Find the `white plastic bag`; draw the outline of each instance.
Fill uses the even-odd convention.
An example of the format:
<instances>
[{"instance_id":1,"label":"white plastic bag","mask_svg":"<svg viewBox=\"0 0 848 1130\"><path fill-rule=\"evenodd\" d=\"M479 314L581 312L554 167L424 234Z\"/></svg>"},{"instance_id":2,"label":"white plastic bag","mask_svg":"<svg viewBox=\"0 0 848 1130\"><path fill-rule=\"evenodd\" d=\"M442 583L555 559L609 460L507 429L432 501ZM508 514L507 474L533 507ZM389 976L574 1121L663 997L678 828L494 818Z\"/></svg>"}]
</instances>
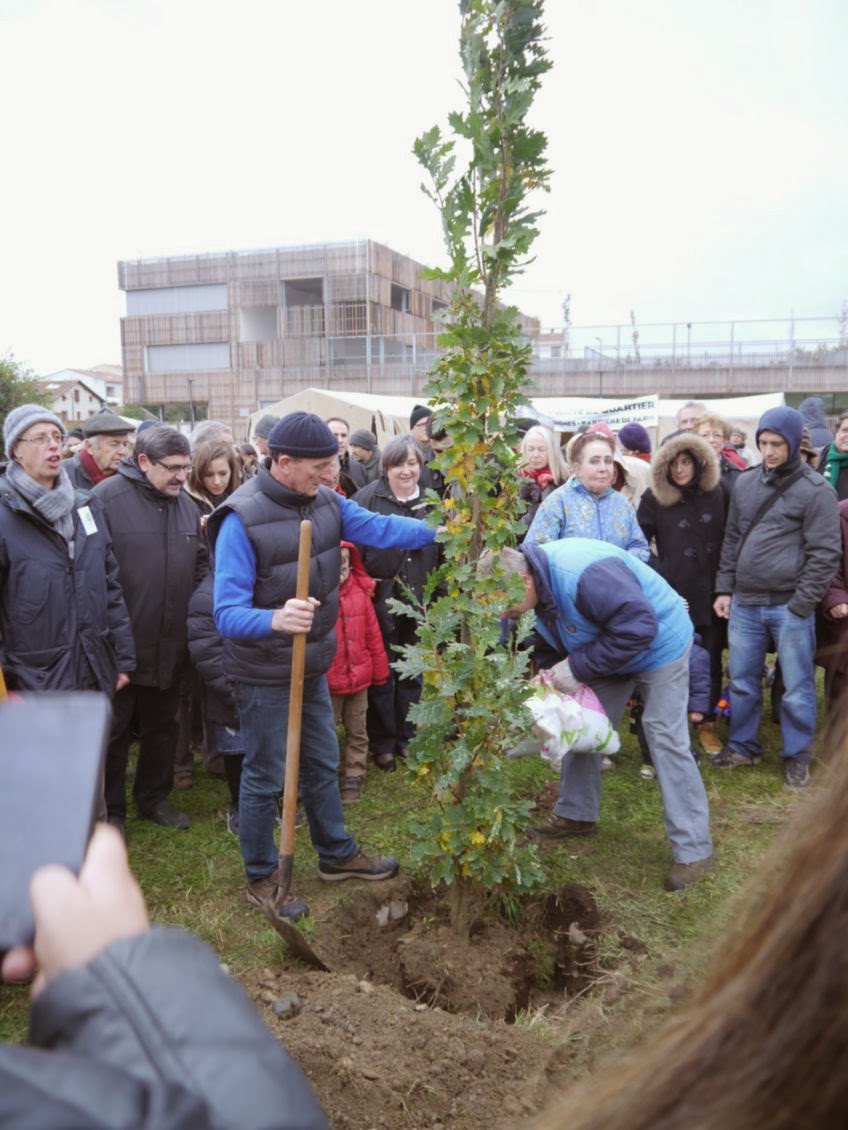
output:
<instances>
[{"instance_id":1,"label":"white plastic bag","mask_svg":"<svg viewBox=\"0 0 848 1130\"><path fill-rule=\"evenodd\" d=\"M558 768L566 752L608 755L618 752L620 745L619 735L612 725L595 693L588 686L581 684L574 696L560 692L552 686L548 672L542 672L531 681L535 691L525 703L532 717L535 729L542 741L540 752L542 757Z\"/></svg>"}]
</instances>

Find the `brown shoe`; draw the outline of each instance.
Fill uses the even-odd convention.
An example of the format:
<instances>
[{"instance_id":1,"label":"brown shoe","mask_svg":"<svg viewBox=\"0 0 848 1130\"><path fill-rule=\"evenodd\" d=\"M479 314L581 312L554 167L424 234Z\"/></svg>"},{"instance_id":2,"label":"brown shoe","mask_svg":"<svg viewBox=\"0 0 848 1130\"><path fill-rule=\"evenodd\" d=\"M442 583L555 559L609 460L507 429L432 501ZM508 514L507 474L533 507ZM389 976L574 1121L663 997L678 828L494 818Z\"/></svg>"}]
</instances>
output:
<instances>
[{"instance_id":1,"label":"brown shoe","mask_svg":"<svg viewBox=\"0 0 848 1130\"><path fill-rule=\"evenodd\" d=\"M336 863L319 859L318 870L319 877L324 881L337 882L357 878L372 881L380 881L392 878L399 872L399 861L393 857L370 857L359 851L343 863Z\"/></svg>"},{"instance_id":2,"label":"brown shoe","mask_svg":"<svg viewBox=\"0 0 848 1130\"><path fill-rule=\"evenodd\" d=\"M705 753L712 756L721 753L723 748L723 744L716 731L716 726L715 722L709 721L705 721L695 728L698 738L700 744Z\"/></svg>"},{"instance_id":3,"label":"brown shoe","mask_svg":"<svg viewBox=\"0 0 848 1130\"><path fill-rule=\"evenodd\" d=\"M259 909L264 909L264 903L275 895L277 888L278 869L276 869L271 874L259 880L247 884L246 897L248 904ZM308 905L303 901L296 898L290 893L285 899L275 907L276 916L292 920L296 920L309 914Z\"/></svg>"},{"instance_id":4,"label":"brown shoe","mask_svg":"<svg viewBox=\"0 0 848 1130\"><path fill-rule=\"evenodd\" d=\"M341 791L341 798L344 805L350 804L358 802L361 798L363 790L363 777L348 777L344 779Z\"/></svg>"},{"instance_id":5,"label":"brown shoe","mask_svg":"<svg viewBox=\"0 0 848 1130\"><path fill-rule=\"evenodd\" d=\"M552 811L545 821L530 828L529 833L532 837L544 841L552 841L578 837L590 837L596 835L598 825L593 821L580 821L562 817Z\"/></svg>"},{"instance_id":6,"label":"brown shoe","mask_svg":"<svg viewBox=\"0 0 848 1130\"><path fill-rule=\"evenodd\" d=\"M709 856L704 859L687 864L675 862L665 882L665 889L669 891L681 891L703 879L713 866L713 857Z\"/></svg>"},{"instance_id":7,"label":"brown shoe","mask_svg":"<svg viewBox=\"0 0 848 1130\"><path fill-rule=\"evenodd\" d=\"M189 770L175 772L173 780L173 785L175 789L186 790L193 788L194 782L193 771Z\"/></svg>"}]
</instances>

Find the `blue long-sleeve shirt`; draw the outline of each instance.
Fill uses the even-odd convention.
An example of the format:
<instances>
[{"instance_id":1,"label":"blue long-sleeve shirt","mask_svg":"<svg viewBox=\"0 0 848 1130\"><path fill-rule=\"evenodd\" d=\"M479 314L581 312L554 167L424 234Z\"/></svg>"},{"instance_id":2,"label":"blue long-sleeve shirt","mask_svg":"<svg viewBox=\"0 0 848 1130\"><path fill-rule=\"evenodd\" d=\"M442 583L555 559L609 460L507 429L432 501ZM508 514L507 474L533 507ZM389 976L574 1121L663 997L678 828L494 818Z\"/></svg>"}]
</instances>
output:
<instances>
[{"instance_id":1,"label":"blue long-sleeve shirt","mask_svg":"<svg viewBox=\"0 0 848 1130\"><path fill-rule=\"evenodd\" d=\"M273 635L272 622L274 610L253 607L253 594L256 582L256 558L245 527L238 514L230 513L223 518L215 547L215 563L214 614L217 629L224 638L244 640L259 639ZM435 530L417 519L377 514L362 508L355 501L340 497L342 524L341 535L343 539L362 544L391 548L419 549L434 543Z\"/></svg>"}]
</instances>

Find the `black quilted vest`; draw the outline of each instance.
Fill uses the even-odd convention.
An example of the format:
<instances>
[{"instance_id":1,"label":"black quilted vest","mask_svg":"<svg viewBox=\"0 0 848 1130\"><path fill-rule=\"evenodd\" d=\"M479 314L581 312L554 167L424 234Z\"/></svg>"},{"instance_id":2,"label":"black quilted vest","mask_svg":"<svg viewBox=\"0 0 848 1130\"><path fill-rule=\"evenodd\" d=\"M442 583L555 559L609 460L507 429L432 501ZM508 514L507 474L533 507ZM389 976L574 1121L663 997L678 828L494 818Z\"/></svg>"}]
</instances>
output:
<instances>
[{"instance_id":1,"label":"black quilted vest","mask_svg":"<svg viewBox=\"0 0 848 1130\"><path fill-rule=\"evenodd\" d=\"M324 674L334 658L340 566L341 512L338 494L323 486L314 499L293 492L274 479L265 467L261 467L257 475L242 486L209 517L210 535L214 539L224 516L231 511L237 513L243 522L256 558L256 579L253 596L253 607L268 609L280 607L296 595L297 555L301 519L309 518L313 524L309 595L320 600L307 641L305 671L307 678ZM292 635L275 632L271 637L258 640L225 640L225 663L228 675L237 682L261 685L277 685L289 682L291 674Z\"/></svg>"}]
</instances>

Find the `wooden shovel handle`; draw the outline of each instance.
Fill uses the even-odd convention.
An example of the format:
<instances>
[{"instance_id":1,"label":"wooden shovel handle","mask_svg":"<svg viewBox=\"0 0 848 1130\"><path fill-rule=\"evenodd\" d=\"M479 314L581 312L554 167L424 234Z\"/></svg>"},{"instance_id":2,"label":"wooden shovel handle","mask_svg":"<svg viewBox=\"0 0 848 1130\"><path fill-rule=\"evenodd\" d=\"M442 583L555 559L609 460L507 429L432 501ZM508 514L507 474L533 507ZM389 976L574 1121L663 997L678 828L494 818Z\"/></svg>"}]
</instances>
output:
<instances>
[{"instance_id":1,"label":"wooden shovel handle","mask_svg":"<svg viewBox=\"0 0 848 1130\"><path fill-rule=\"evenodd\" d=\"M280 860L282 865L284 856L289 856L288 865L289 870L294 847L302 722L303 689L305 668L306 633L298 633L293 636L290 697L286 749L286 764L280 848ZM304 518L300 525L297 566L296 599L305 600L309 597L309 580L312 533L312 522Z\"/></svg>"}]
</instances>

